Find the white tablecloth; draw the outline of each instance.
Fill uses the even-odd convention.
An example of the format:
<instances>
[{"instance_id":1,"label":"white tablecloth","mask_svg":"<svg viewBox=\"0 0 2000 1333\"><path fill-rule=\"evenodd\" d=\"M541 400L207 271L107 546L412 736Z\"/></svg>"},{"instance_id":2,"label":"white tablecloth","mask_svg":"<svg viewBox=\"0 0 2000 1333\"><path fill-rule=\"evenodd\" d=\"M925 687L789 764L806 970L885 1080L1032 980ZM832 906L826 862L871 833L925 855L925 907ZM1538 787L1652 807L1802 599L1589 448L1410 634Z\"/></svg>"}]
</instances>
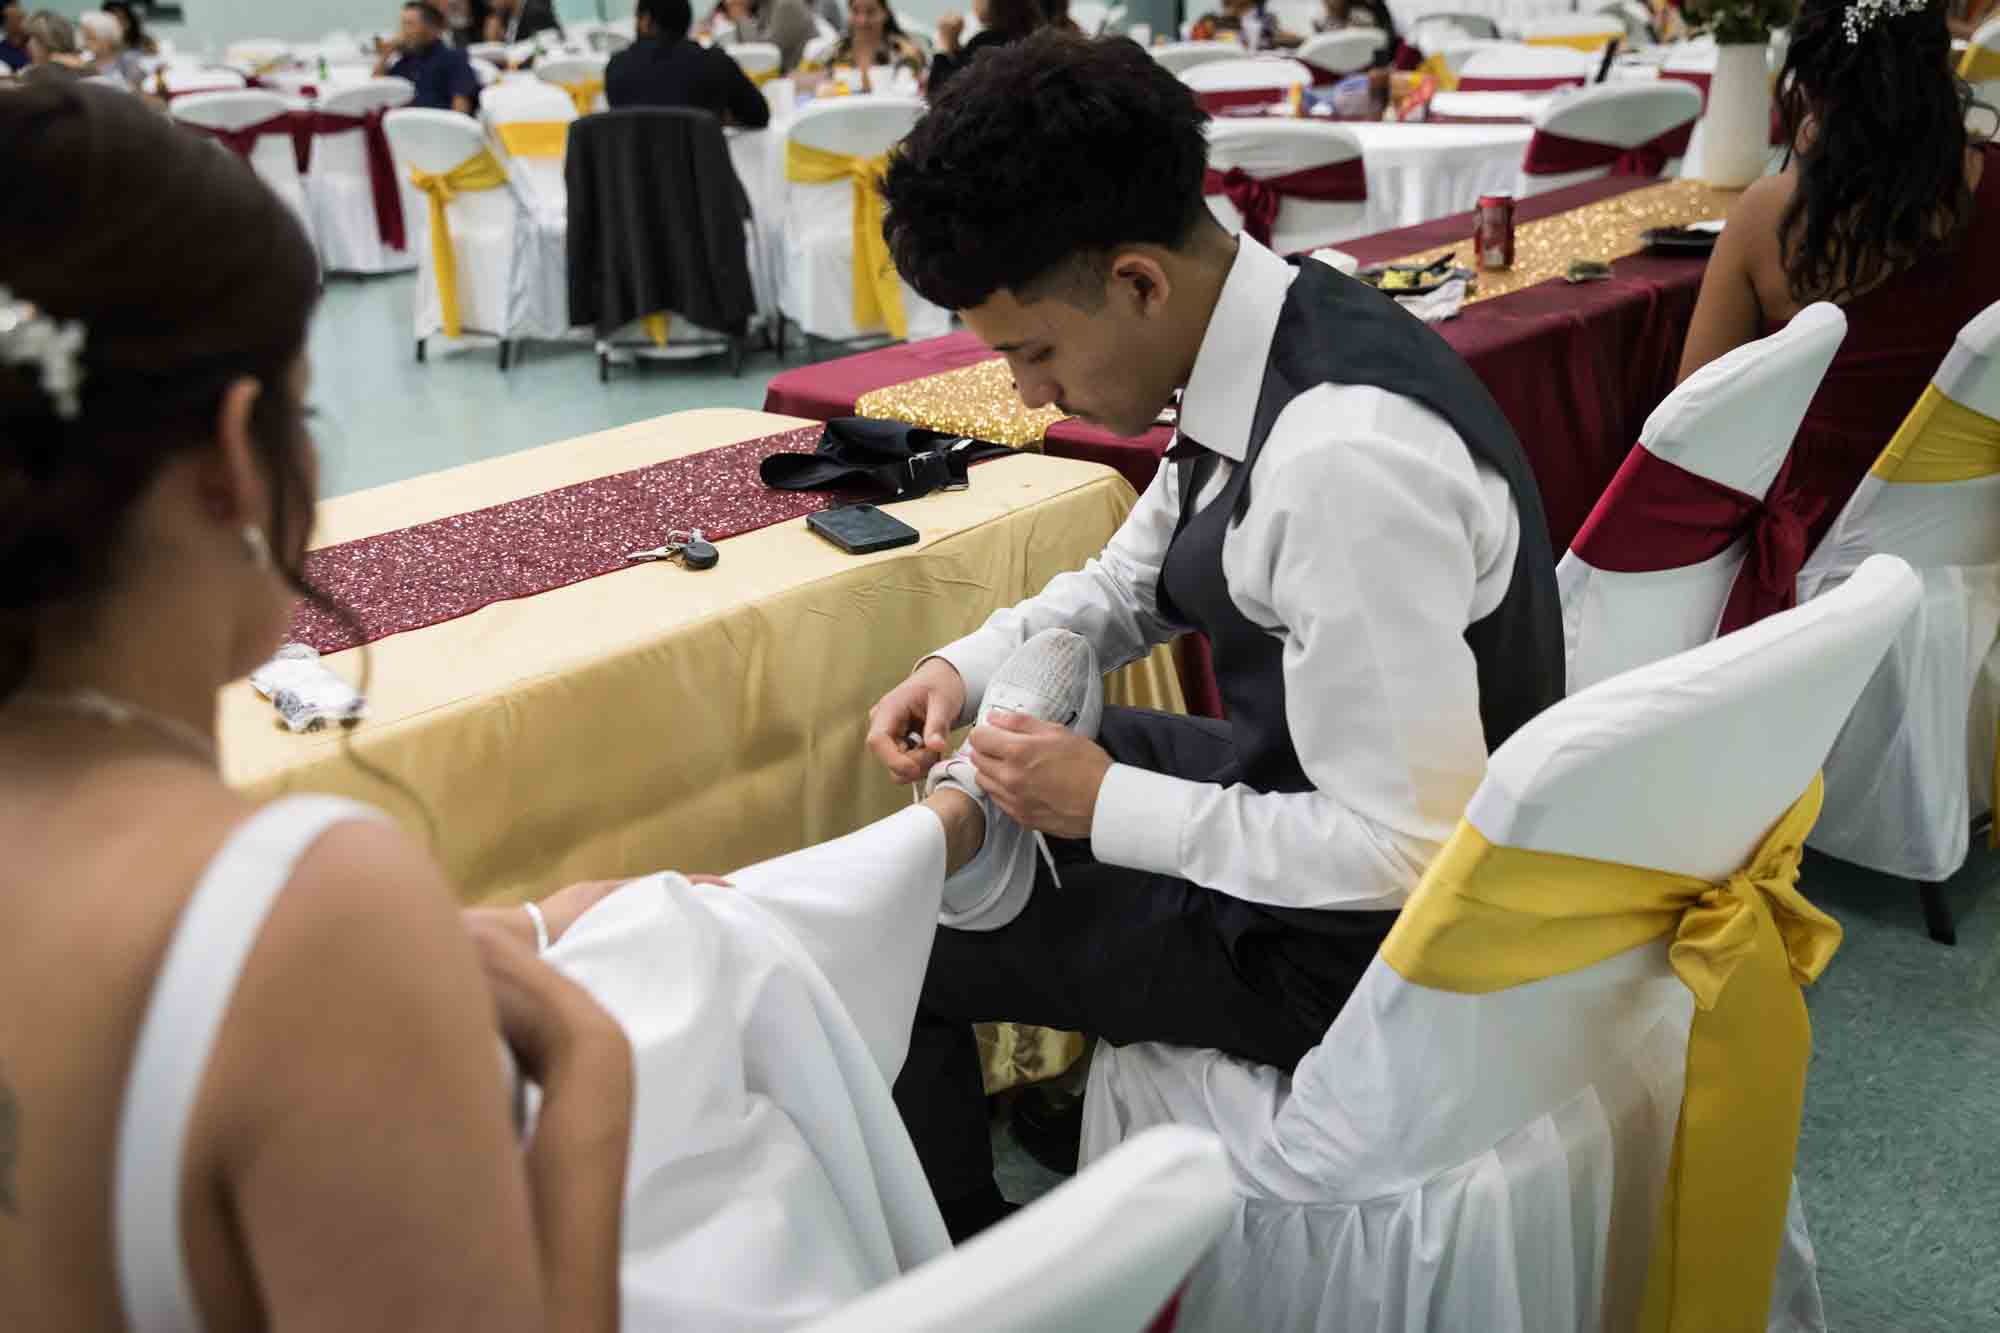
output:
<instances>
[{"instance_id":1,"label":"white tablecloth","mask_svg":"<svg viewBox=\"0 0 2000 1333\"><path fill-rule=\"evenodd\" d=\"M1525 150L1534 130L1527 124L1434 125L1389 123L1354 123L1348 125L1362 144L1369 196L1370 232L1412 225L1473 208L1482 192L1512 193Z\"/></svg>"}]
</instances>

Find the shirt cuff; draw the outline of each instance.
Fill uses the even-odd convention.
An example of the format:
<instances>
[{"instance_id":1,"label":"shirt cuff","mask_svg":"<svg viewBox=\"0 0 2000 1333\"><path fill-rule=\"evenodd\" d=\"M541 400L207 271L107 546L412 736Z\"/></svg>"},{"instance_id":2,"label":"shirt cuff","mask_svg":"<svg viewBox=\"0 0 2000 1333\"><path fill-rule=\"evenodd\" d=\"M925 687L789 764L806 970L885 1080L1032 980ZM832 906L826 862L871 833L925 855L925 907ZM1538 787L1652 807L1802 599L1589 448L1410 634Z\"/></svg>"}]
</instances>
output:
<instances>
[{"instance_id":1,"label":"shirt cuff","mask_svg":"<svg viewBox=\"0 0 2000 1333\"><path fill-rule=\"evenodd\" d=\"M1115 762L1105 775L1094 807L1091 840L1093 856L1100 862L1160 874L1183 876L1180 851L1199 783Z\"/></svg>"},{"instance_id":2,"label":"shirt cuff","mask_svg":"<svg viewBox=\"0 0 2000 1333\"><path fill-rule=\"evenodd\" d=\"M965 701L960 715L955 721L955 726L965 726L974 720L991 679L1019 645L1000 636L978 631L927 655L947 662L957 670L965 684Z\"/></svg>"}]
</instances>

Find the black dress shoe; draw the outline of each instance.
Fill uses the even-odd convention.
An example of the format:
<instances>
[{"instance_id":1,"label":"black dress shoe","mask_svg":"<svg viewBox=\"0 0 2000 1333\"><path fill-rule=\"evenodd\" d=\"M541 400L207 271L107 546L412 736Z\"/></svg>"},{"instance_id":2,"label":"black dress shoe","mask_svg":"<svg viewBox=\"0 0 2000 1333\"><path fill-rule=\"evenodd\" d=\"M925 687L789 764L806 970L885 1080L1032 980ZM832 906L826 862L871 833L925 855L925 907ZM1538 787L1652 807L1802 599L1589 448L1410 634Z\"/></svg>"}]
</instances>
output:
<instances>
[{"instance_id":1,"label":"black dress shoe","mask_svg":"<svg viewBox=\"0 0 2000 1333\"><path fill-rule=\"evenodd\" d=\"M1066 1092L1048 1085L1036 1085L1025 1089L1013 1103L1008 1130L1017 1143L1045 1168L1063 1175L1074 1175L1078 1170L1084 1099L1081 1094Z\"/></svg>"}]
</instances>

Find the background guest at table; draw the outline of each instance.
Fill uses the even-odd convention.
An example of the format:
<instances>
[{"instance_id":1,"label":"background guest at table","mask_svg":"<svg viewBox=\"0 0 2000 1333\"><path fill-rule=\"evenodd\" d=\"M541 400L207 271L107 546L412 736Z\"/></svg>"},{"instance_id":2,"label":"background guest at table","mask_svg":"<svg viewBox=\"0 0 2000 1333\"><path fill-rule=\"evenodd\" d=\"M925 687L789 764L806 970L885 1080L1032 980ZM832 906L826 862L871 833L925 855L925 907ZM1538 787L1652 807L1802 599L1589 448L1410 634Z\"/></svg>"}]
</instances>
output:
<instances>
[{"instance_id":1,"label":"background guest at table","mask_svg":"<svg viewBox=\"0 0 2000 1333\"><path fill-rule=\"evenodd\" d=\"M1044 25L1045 18L1038 0L975 0L973 8L982 28L975 36L961 45L965 19L956 12L948 13L939 20L937 30L941 48L931 62L927 92L935 97L951 77L966 67L983 52L1021 41Z\"/></svg>"},{"instance_id":2,"label":"background guest at table","mask_svg":"<svg viewBox=\"0 0 2000 1333\"><path fill-rule=\"evenodd\" d=\"M1850 330L1821 385L1772 493L1807 525L1809 548L1817 544L1930 380L1964 322L2000 298L2000 150L1969 138L1965 123L1971 93L1952 71L1942 2L1909 14L1849 6L1842 0L1804 0L1779 80L1782 119L1794 148L1784 172L1757 181L1734 206L1707 268L1680 366L1681 379L1735 347L1773 332L1811 302L1831 301L1845 308ZM1850 44L1842 25L1858 14L1858 40Z\"/></svg>"},{"instance_id":3,"label":"background guest at table","mask_svg":"<svg viewBox=\"0 0 2000 1333\"><path fill-rule=\"evenodd\" d=\"M18 0L6 0L0 7L0 63L17 72L31 63L28 48L27 15L23 4Z\"/></svg>"},{"instance_id":4,"label":"background guest at table","mask_svg":"<svg viewBox=\"0 0 2000 1333\"><path fill-rule=\"evenodd\" d=\"M78 19L78 27L94 73L100 76L115 78L136 90L145 76L145 64L139 54L125 47L122 28L115 17L105 11L86 11Z\"/></svg>"},{"instance_id":5,"label":"background guest at table","mask_svg":"<svg viewBox=\"0 0 2000 1333\"><path fill-rule=\"evenodd\" d=\"M558 39L562 37L562 28L555 14L550 0L490 0L490 11L486 20L486 40L513 43L527 41L545 32L553 32Z\"/></svg>"},{"instance_id":6,"label":"background guest at table","mask_svg":"<svg viewBox=\"0 0 2000 1333\"><path fill-rule=\"evenodd\" d=\"M1144 434L1181 389L1176 445L1102 554L923 662L872 710L867 745L898 781L959 782L992 803L988 835L1019 851L947 882L947 900L1009 902L1019 915L939 930L897 1099L955 1237L971 1235L1008 1211L995 1183L974 1021L1034 1021L1107 1038L1208 1047L1290 1071L1332 1022L1483 776L1488 749L1563 694L1563 635L1545 516L1519 443L1488 391L1448 344L1385 296L1311 261L1296 266L1217 223L1203 199L1207 122L1188 87L1136 44L1041 33L976 60L888 158L885 233L901 277L1001 355L1029 409L1052 406L1123 436ZM1228 722L1106 707L1096 742L1020 717L988 721L948 760L947 740L1007 653L1054 625L1082 634L1108 671L1195 627L1209 635ZM1045 835L1060 871L1041 866L1024 829Z\"/></svg>"},{"instance_id":7,"label":"background guest at table","mask_svg":"<svg viewBox=\"0 0 2000 1333\"><path fill-rule=\"evenodd\" d=\"M923 49L903 32L892 10L881 0L849 0L847 29L824 59L823 64L830 71L854 70L862 82L862 91L888 91L897 72L906 73L913 88L922 81L926 65Z\"/></svg>"},{"instance_id":8,"label":"background guest at table","mask_svg":"<svg viewBox=\"0 0 2000 1333\"><path fill-rule=\"evenodd\" d=\"M706 110L732 123L760 129L769 123L769 104L738 63L722 48L703 48L686 36L692 13L688 0L638 0L635 16L636 41L610 58L605 73L605 97L612 109L640 106L691 107Z\"/></svg>"},{"instance_id":9,"label":"background guest at table","mask_svg":"<svg viewBox=\"0 0 2000 1333\"><path fill-rule=\"evenodd\" d=\"M766 42L779 47L781 71L789 71L796 66L805 48L819 32L805 0L719 0L702 23L700 33L718 42Z\"/></svg>"},{"instance_id":10,"label":"background guest at table","mask_svg":"<svg viewBox=\"0 0 2000 1333\"><path fill-rule=\"evenodd\" d=\"M49 9L32 14L26 24L30 64L18 77L24 80L74 79L87 70L89 61L79 52L75 28L67 18Z\"/></svg>"},{"instance_id":11,"label":"background guest at table","mask_svg":"<svg viewBox=\"0 0 2000 1333\"><path fill-rule=\"evenodd\" d=\"M444 41L445 21L441 11L424 0L413 0L401 10L399 42L382 50L375 68L376 75L403 78L415 85L415 95L410 105L423 108L453 110L470 115L478 99L479 81L467 55Z\"/></svg>"},{"instance_id":12,"label":"background guest at table","mask_svg":"<svg viewBox=\"0 0 2000 1333\"><path fill-rule=\"evenodd\" d=\"M1204 41L1215 40L1223 33L1235 33L1247 50L1260 50L1275 47L1295 47L1301 44L1302 37L1285 29L1277 16L1268 13L1262 0L1223 0L1220 11L1206 14L1195 21L1190 30L1190 40Z\"/></svg>"},{"instance_id":13,"label":"background guest at table","mask_svg":"<svg viewBox=\"0 0 2000 1333\"><path fill-rule=\"evenodd\" d=\"M148 57L159 55L158 43L144 28L142 20L130 0L110 0L101 7L120 21L124 44L127 48Z\"/></svg>"},{"instance_id":14,"label":"background guest at table","mask_svg":"<svg viewBox=\"0 0 2000 1333\"><path fill-rule=\"evenodd\" d=\"M1313 28L1316 33L1342 31L1352 28L1370 28L1389 31L1390 27L1373 7L1354 0L1322 0L1321 12L1313 19Z\"/></svg>"},{"instance_id":15,"label":"background guest at table","mask_svg":"<svg viewBox=\"0 0 2000 1333\"><path fill-rule=\"evenodd\" d=\"M461 49L485 41L486 22L490 12L488 0L448 0L442 8L447 22L448 37L452 46Z\"/></svg>"}]
</instances>

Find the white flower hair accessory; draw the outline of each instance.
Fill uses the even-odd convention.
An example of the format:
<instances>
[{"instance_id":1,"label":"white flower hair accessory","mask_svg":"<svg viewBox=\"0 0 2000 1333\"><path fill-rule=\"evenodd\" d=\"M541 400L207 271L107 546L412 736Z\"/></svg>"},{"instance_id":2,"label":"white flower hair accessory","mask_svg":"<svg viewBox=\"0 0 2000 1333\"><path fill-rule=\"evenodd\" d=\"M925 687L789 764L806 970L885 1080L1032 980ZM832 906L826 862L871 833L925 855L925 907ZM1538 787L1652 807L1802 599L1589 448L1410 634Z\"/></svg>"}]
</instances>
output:
<instances>
[{"instance_id":1,"label":"white flower hair accessory","mask_svg":"<svg viewBox=\"0 0 2000 1333\"><path fill-rule=\"evenodd\" d=\"M0 365L38 365L41 389L53 405L57 416L66 421L75 419L80 413L79 391L85 378L81 359L86 333L82 321L61 321L41 312L33 303L15 298L7 288L0 286Z\"/></svg>"},{"instance_id":2,"label":"white flower hair accessory","mask_svg":"<svg viewBox=\"0 0 2000 1333\"><path fill-rule=\"evenodd\" d=\"M1881 19L1899 17L1919 13L1928 6L1929 0L1849 0L1843 13L1843 28L1847 43L1851 45L1858 44L1861 35Z\"/></svg>"}]
</instances>

